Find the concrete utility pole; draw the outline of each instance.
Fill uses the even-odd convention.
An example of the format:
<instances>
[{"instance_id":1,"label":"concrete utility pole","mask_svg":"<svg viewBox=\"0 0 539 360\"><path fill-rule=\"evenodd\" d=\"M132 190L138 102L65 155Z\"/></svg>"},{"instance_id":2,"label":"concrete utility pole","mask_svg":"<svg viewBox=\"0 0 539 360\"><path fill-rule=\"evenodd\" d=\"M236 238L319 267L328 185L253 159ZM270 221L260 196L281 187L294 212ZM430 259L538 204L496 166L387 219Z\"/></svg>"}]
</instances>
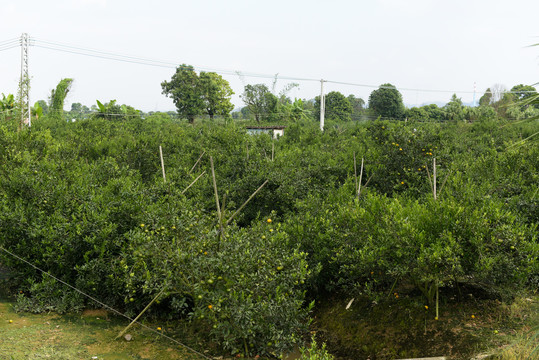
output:
<instances>
[{"instance_id":1,"label":"concrete utility pole","mask_svg":"<svg viewBox=\"0 0 539 360\"><path fill-rule=\"evenodd\" d=\"M21 119L20 127L21 129L26 123L30 128L31 124L30 96L30 80L28 66L28 60L29 58L28 53L29 41L30 43L29 37L27 33L23 33L21 36L21 74L19 88L20 105L21 113Z\"/></svg>"},{"instance_id":2,"label":"concrete utility pole","mask_svg":"<svg viewBox=\"0 0 539 360\"><path fill-rule=\"evenodd\" d=\"M321 79L321 86L320 105L320 129L323 133L324 129L325 107L325 96L323 87L324 81L325 80Z\"/></svg>"}]
</instances>

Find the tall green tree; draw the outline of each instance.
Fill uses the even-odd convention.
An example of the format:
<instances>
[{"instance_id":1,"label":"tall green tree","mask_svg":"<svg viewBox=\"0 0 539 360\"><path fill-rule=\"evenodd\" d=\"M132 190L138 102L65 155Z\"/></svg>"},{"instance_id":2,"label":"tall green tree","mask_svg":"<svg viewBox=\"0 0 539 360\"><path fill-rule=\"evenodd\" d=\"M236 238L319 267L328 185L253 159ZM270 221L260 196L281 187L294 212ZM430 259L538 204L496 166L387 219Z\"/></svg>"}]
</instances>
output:
<instances>
[{"instance_id":1,"label":"tall green tree","mask_svg":"<svg viewBox=\"0 0 539 360\"><path fill-rule=\"evenodd\" d=\"M527 102L538 94L536 88L532 86L528 85L519 84L512 87L510 92L515 96L515 101L522 102L520 105L521 110L523 111L530 106ZM537 109L539 109L539 105L536 104L531 106Z\"/></svg>"},{"instance_id":2,"label":"tall green tree","mask_svg":"<svg viewBox=\"0 0 539 360\"><path fill-rule=\"evenodd\" d=\"M365 109L365 101L361 98L357 98L352 94L347 97L347 98L350 103L352 107L352 120L355 121L359 121Z\"/></svg>"},{"instance_id":3,"label":"tall green tree","mask_svg":"<svg viewBox=\"0 0 539 360\"><path fill-rule=\"evenodd\" d=\"M195 117L198 115L202 114L205 108L205 104L202 89L200 85L199 77L191 65L181 64L176 70L170 81L165 81L161 83L162 93L171 98L172 98L175 105L180 116L188 119L189 123L194 123Z\"/></svg>"},{"instance_id":4,"label":"tall green tree","mask_svg":"<svg viewBox=\"0 0 539 360\"><path fill-rule=\"evenodd\" d=\"M337 91L333 91L325 95L325 118L329 121L351 121L352 119L353 108L348 99L341 93ZM315 117L318 118L320 117L320 98L318 95L315 99Z\"/></svg>"},{"instance_id":5,"label":"tall green tree","mask_svg":"<svg viewBox=\"0 0 539 360\"><path fill-rule=\"evenodd\" d=\"M372 91L369 97L369 109L371 109L375 115L385 118L402 119L405 111L401 93L391 83L388 83L380 85L379 89Z\"/></svg>"},{"instance_id":6,"label":"tall green tree","mask_svg":"<svg viewBox=\"0 0 539 360\"><path fill-rule=\"evenodd\" d=\"M64 115L64 106L65 100L71 88L72 82L73 84L73 79L69 78L65 78L60 81L56 87L56 88L51 91L49 102L49 111L54 118L63 119Z\"/></svg>"},{"instance_id":7,"label":"tall green tree","mask_svg":"<svg viewBox=\"0 0 539 360\"><path fill-rule=\"evenodd\" d=\"M492 92L490 88L487 88L487 89L481 98L480 97L479 104L481 106L486 106L490 105L492 98Z\"/></svg>"},{"instance_id":8,"label":"tall green tree","mask_svg":"<svg viewBox=\"0 0 539 360\"><path fill-rule=\"evenodd\" d=\"M527 99L537 94L537 91L535 87L529 85L519 84L520 85L516 85L511 88L511 92L515 95L517 100L522 100Z\"/></svg>"},{"instance_id":9,"label":"tall green tree","mask_svg":"<svg viewBox=\"0 0 539 360\"><path fill-rule=\"evenodd\" d=\"M245 86L244 91L241 97L249 110L254 116L257 122L260 122L263 117L270 120L275 116L278 102L278 98L270 92L267 86L262 84L249 85L251 84Z\"/></svg>"},{"instance_id":10,"label":"tall green tree","mask_svg":"<svg viewBox=\"0 0 539 360\"><path fill-rule=\"evenodd\" d=\"M464 118L464 108L462 103L462 99L458 98L456 94L453 94L451 100L445 105L444 109L446 116L448 120L456 120L454 121L463 120Z\"/></svg>"},{"instance_id":11,"label":"tall green tree","mask_svg":"<svg viewBox=\"0 0 539 360\"><path fill-rule=\"evenodd\" d=\"M231 88L228 82L215 72L201 72L199 78L199 84L200 86L204 104L205 112L209 115L210 119L213 119L215 115L220 115L228 117L235 106L231 102L231 97L234 93Z\"/></svg>"}]
</instances>

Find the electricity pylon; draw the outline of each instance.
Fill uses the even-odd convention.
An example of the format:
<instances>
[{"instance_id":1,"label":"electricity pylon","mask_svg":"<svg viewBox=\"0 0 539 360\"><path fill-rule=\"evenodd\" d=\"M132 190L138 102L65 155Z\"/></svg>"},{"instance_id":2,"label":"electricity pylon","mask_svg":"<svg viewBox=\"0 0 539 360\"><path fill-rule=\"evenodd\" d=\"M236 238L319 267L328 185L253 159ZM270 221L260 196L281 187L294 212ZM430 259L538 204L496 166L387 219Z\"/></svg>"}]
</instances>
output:
<instances>
[{"instance_id":1,"label":"electricity pylon","mask_svg":"<svg viewBox=\"0 0 539 360\"><path fill-rule=\"evenodd\" d=\"M30 40L27 33L23 33L20 40L21 46L21 74L19 88L20 110L21 111L20 128L22 129L24 125L31 126L30 94L30 81L28 65L29 56L28 55L28 49Z\"/></svg>"}]
</instances>

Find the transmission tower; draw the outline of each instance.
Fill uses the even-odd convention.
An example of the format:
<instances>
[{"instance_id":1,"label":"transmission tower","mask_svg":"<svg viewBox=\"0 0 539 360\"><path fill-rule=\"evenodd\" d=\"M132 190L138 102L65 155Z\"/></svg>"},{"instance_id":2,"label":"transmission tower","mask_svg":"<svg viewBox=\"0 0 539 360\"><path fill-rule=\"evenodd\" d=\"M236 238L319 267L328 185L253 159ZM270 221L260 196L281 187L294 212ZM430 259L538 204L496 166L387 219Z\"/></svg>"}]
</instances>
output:
<instances>
[{"instance_id":1,"label":"transmission tower","mask_svg":"<svg viewBox=\"0 0 539 360\"><path fill-rule=\"evenodd\" d=\"M23 33L21 36L21 74L19 88L20 108L21 112L20 129L25 125L31 126L30 94L30 81L28 65L28 60L29 58L28 53L29 41L30 43L29 37L27 33Z\"/></svg>"}]
</instances>

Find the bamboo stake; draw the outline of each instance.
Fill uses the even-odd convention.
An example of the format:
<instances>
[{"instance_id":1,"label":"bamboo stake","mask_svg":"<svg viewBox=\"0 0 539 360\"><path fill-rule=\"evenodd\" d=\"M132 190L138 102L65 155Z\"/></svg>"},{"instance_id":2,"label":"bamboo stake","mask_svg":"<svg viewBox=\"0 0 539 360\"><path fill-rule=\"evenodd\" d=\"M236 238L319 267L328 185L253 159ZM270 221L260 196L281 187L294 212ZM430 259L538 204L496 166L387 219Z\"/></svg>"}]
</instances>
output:
<instances>
[{"instance_id":1,"label":"bamboo stake","mask_svg":"<svg viewBox=\"0 0 539 360\"><path fill-rule=\"evenodd\" d=\"M448 178L451 173L451 171L449 171L444 180L442 183L442 184L438 193L441 194Z\"/></svg>"},{"instance_id":2,"label":"bamboo stake","mask_svg":"<svg viewBox=\"0 0 539 360\"><path fill-rule=\"evenodd\" d=\"M431 191L434 191L433 188L432 180L430 174L429 169L427 165L429 164L427 163L425 167L427 172L429 182L430 188L431 186Z\"/></svg>"},{"instance_id":3,"label":"bamboo stake","mask_svg":"<svg viewBox=\"0 0 539 360\"><path fill-rule=\"evenodd\" d=\"M207 172L205 171L204 171L190 184L189 185L189 186L184 189L181 194L183 194L193 185Z\"/></svg>"},{"instance_id":4,"label":"bamboo stake","mask_svg":"<svg viewBox=\"0 0 539 360\"><path fill-rule=\"evenodd\" d=\"M246 159L248 162L249 158L249 148L248 144L249 145L247 141L246 146Z\"/></svg>"},{"instance_id":5,"label":"bamboo stake","mask_svg":"<svg viewBox=\"0 0 539 360\"><path fill-rule=\"evenodd\" d=\"M354 164L354 168L355 184L355 188L357 192L358 187L357 170L356 159L356 155L354 150L353 156Z\"/></svg>"},{"instance_id":6,"label":"bamboo stake","mask_svg":"<svg viewBox=\"0 0 539 360\"><path fill-rule=\"evenodd\" d=\"M198 164L205 153L205 151L203 151L201 155L200 155L198 159L195 163L191 169L188 173L189 174L194 170L197 165Z\"/></svg>"},{"instance_id":7,"label":"bamboo stake","mask_svg":"<svg viewBox=\"0 0 539 360\"><path fill-rule=\"evenodd\" d=\"M358 199L359 199L361 191L361 185L363 172L364 166L364 158L362 158L360 174L359 182L359 186L357 191Z\"/></svg>"},{"instance_id":8,"label":"bamboo stake","mask_svg":"<svg viewBox=\"0 0 539 360\"><path fill-rule=\"evenodd\" d=\"M272 138L272 151L271 160L274 161L274 142Z\"/></svg>"},{"instance_id":9,"label":"bamboo stake","mask_svg":"<svg viewBox=\"0 0 539 360\"><path fill-rule=\"evenodd\" d=\"M436 319L439 319L439 286L437 282L436 285Z\"/></svg>"},{"instance_id":10,"label":"bamboo stake","mask_svg":"<svg viewBox=\"0 0 539 360\"><path fill-rule=\"evenodd\" d=\"M137 321L149 308L161 295L164 291L165 291L166 287L164 287L155 298L152 299L152 300L142 311L128 326L121 331L115 339L117 339L121 337L128 331L131 326L137 322Z\"/></svg>"},{"instance_id":11,"label":"bamboo stake","mask_svg":"<svg viewBox=\"0 0 539 360\"><path fill-rule=\"evenodd\" d=\"M434 158L433 161L433 190L434 200L437 200L437 193L436 188L437 184L436 177L437 174L436 169L436 158Z\"/></svg>"},{"instance_id":12,"label":"bamboo stake","mask_svg":"<svg viewBox=\"0 0 539 360\"><path fill-rule=\"evenodd\" d=\"M228 225L233 218L242 210L257 193L268 183L268 180L267 180L250 196L226 222L225 225Z\"/></svg>"},{"instance_id":13,"label":"bamboo stake","mask_svg":"<svg viewBox=\"0 0 539 360\"><path fill-rule=\"evenodd\" d=\"M213 158L214 157L210 156L210 160L212 173L214 192L215 194L216 204L218 215L220 230L220 232L219 237L220 237L223 231L222 213L221 212L217 187L215 174L214 167Z\"/></svg>"},{"instance_id":14,"label":"bamboo stake","mask_svg":"<svg viewBox=\"0 0 539 360\"><path fill-rule=\"evenodd\" d=\"M364 186L365 189L374 175L374 173L372 174L371 175L368 179Z\"/></svg>"},{"instance_id":15,"label":"bamboo stake","mask_svg":"<svg viewBox=\"0 0 539 360\"><path fill-rule=\"evenodd\" d=\"M164 163L163 154L161 144L159 147L160 153L160 157L161 161L162 171L164 182L165 184L166 182L165 166Z\"/></svg>"}]
</instances>

